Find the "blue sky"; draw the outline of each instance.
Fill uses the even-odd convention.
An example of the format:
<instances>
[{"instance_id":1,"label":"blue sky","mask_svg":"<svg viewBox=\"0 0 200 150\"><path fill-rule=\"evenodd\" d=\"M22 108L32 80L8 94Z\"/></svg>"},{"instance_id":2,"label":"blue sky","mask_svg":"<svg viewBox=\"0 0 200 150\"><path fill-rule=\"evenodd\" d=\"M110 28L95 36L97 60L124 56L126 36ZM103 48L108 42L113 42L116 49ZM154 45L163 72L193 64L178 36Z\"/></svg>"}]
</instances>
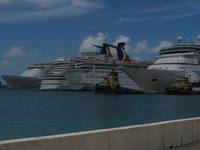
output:
<instances>
[{"instance_id":1,"label":"blue sky","mask_svg":"<svg viewBox=\"0 0 200 150\"><path fill-rule=\"evenodd\" d=\"M127 50L131 57L144 60L153 60L159 48L174 42L177 36L182 36L184 41L192 41L199 35L200 23L199 19L200 15L200 0L173 0L169 1L163 0L123 0L63 0L0 0L0 74L20 74L28 65L35 63L53 60L61 56L73 58L74 56L78 55L80 51L95 50L92 46L94 42L98 44L105 42L115 43L118 41L124 41L128 43Z\"/></svg>"}]
</instances>

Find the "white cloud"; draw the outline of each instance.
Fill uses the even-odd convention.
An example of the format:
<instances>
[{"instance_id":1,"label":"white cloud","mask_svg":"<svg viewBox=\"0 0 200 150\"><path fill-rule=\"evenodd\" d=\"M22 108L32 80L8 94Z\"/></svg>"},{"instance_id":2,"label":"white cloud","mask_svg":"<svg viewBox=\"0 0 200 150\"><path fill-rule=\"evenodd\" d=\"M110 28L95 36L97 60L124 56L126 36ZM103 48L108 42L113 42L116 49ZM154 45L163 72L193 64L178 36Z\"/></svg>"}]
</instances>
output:
<instances>
[{"instance_id":1,"label":"white cloud","mask_svg":"<svg viewBox=\"0 0 200 150\"><path fill-rule=\"evenodd\" d=\"M18 0L24 3L30 3L39 7L52 7L53 5L62 4L66 3L66 5L68 1L69 3L69 0ZM17 0L12 0L15 1Z\"/></svg>"},{"instance_id":2,"label":"white cloud","mask_svg":"<svg viewBox=\"0 0 200 150\"><path fill-rule=\"evenodd\" d=\"M144 41L137 43L135 49L134 47L134 52L137 53L149 52L150 50L149 46L147 41Z\"/></svg>"},{"instance_id":3,"label":"white cloud","mask_svg":"<svg viewBox=\"0 0 200 150\"><path fill-rule=\"evenodd\" d=\"M81 15L92 11L97 9L102 8L102 5L96 3L90 0L0 0L0 6L4 6L0 14L0 22L7 22L20 21L37 19L44 18L50 18L65 17L69 17ZM18 6L17 7L17 8L14 7Z\"/></svg>"},{"instance_id":4,"label":"white cloud","mask_svg":"<svg viewBox=\"0 0 200 150\"><path fill-rule=\"evenodd\" d=\"M200 14L200 11L196 11L194 12L190 12L184 13L173 15L172 15L163 16L157 19L167 21L170 20L177 20L187 18L198 15Z\"/></svg>"},{"instance_id":5,"label":"white cloud","mask_svg":"<svg viewBox=\"0 0 200 150\"><path fill-rule=\"evenodd\" d=\"M161 41L159 45L151 50L153 51L151 52L156 52L156 53L162 48L167 47L172 45L172 42L164 40L165 41Z\"/></svg>"},{"instance_id":6,"label":"white cloud","mask_svg":"<svg viewBox=\"0 0 200 150\"><path fill-rule=\"evenodd\" d=\"M195 16L200 15L200 10L199 12L200 5L200 1L198 0L191 0L193 1L188 1L181 3L173 3L170 5L164 5L166 6L158 5L157 7L151 8L137 8L132 10L132 13L126 13L128 14L123 16L121 15L116 21L116 23L134 23L148 21L167 21L178 20L188 18ZM131 11L129 10L124 10L127 11Z\"/></svg>"},{"instance_id":7,"label":"white cloud","mask_svg":"<svg viewBox=\"0 0 200 150\"><path fill-rule=\"evenodd\" d=\"M197 37L198 40L200 40L200 33Z\"/></svg>"},{"instance_id":8,"label":"white cloud","mask_svg":"<svg viewBox=\"0 0 200 150\"><path fill-rule=\"evenodd\" d=\"M137 43L135 48L134 49L134 53L157 53L161 48L166 47L172 45L172 42L171 42L164 40L165 41L161 41L158 46L154 47L151 47L147 41L144 41Z\"/></svg>"},{"instance_id":9,"label":"white cloud","mask_svg":"<svg viewBox=\"0 0 200 150\"><path fill-rule=\"evenodd\" d=\"M138 61L142 61L142 59L138 57L135 57L134 60Z\"/></svg>"},{"instance_id":10,"label":"white cloud","mask_svg":"<svg viewBox=\"0 0 200 150\"><path fill-rule=\"evenodd\" d=\"M96 51L96 47L95 49L94 45L102 45L105 41L107 37L106 34L100 32L95 35L96 36L91 35L86 37L83 41L80 46L80 52L92 51Z\"/></svg>"},{"instance_id":11,"label":"white cloud","mask_svg":"<svg viewBox=\"0 0 200 150\"><path fill-rule=\"evenodd\" d=\"M198 38L193 42L196 42L194 43L200 45L200 34L199 35L198 34L196 38Z\"/></svg>"},{"instance_id":12,"label":"white cloud","mask_svg":"<svg viewBox=\"0 0 200 150\"><path fill-rule=\"evenodd\" d=\"M117 36L118 37L114 40L113 44L116 45L120 42L125 42L126 43L125 47L126 51L130 51L132 48L133 47L129 44L131 41L131 40L128 36L124 35L121 35ZM118 54L117 53L116 49L111 48L111 52L114 54Z\"/></svg>"},{"instance_id":13,"label":"white cloud","mask_svg":"<svg viewBox=\"0 0 200 150\"><path fill-rule=\"evenodd\" d=\"M26 56L26 54L22 47L16 47L18 46L11 48L10 50L4 53L3 57L6 58L12 58L17 57Z\"/></svg>"},{"instance_id":14,"label":"white cloud","mask_svg":"<svg viewBox=\"0 0 200 150\"><path fill-rule=\"evenodd\" d=\"M13 0L0 0L0 5L4 4L8 4L13 2Z\"/></svg>"},{"instance_id":15,"label":"white cloud","mask_svg":"<svg viewBox=\"0 0 200 150\"><path fill-rule=\"evenodd\" d=\"M90 7L94 5L95 3L90 2L92 1L86 0L0 0L0 4L3 5L12 5L10 4L14 5L19 4L28 5L32 4L31 8L32 7L36 7L34 6L41 7L55 7L56 4L57 6L61 4L77 6L82 7L86 7L90 6Z\"/></svg>"},{"instance_id":16,"label":"white cloud","mask_svg":"<svg viewBox=\"0 0 200 150\"><path fill-rule=\"evenodd\" d=\"M116 44L119 42L123 42L128 43L131 41L129 37L124 35L119 35L113 43Z\"/></svg>"},{"instance_id":17,"label":"white cloud","mask_svg":"<svg viewBox=\"0 0 200 150\"><path fill-rule=\"evenodd\" d=\"M4 60L0 62L0 67L12 67L13 65L10 61L6 60Z\"/></svg>"},{"instance_id":18,"label":"white cloud","mask_svg":"<svg viewBox=\"0 0 200 150\"><path fill-rule=\"evenodd\" d=\"M33 50L29 51L25 50L25 48L19 46L15 46L11 48L2 55L4 59L5 58L12 58L21 57L25 57L29 56L36 55L39 53L39 50Z\"/></svg>"},{"instance_id":19,"label":"white cloud","mask_svg":"<svg viewBox=\"0 0 200 150\"><path fill-rule=\"evenodd\" d=\"M197 12L190 12L178 14L168 15L163 15L155 17L154 16L150 17L143 17L145 18L138 17L140 18L136 17L121 17L115 22L118 23L134 23L148 21L165 21L178 20L191 17L196 16L200 14L200 11L195 11Z\"/></svg>"},{"instance_id":20,"label":"white cloud","mask_svg":"<svg viewBox=\"0 0 200 150\"><path fill-rule=\"evenodd\" d=\"M86 37L83 41L80 46L80 52L92 51L96 51L97 49L93 46L96 45L101 45L106 42L106 40L108 37L108 35L101 32L100 32L95 35L96 36L91 35ZM127 51L130 50L131 46L129 44L130 40L131 41L129 37L124 35L120 35L118 36L117 36L115 40L113 41L115 42L112 42L113 45L117 45L119 41L120 42L124 42L126 43L125 47ZM116 54L116 49L112 48L110 48L112 53L115 54Z\"/></svg>"},{"instance_id":21,"label":"white cloud","mask_svg":"<svg viewBox=\"0 0 200 150\"><path fill-rule=\"evenodd\" d=\"M124 42L126 43L125 48L128 54L135 55L136 55L140 53L152 54L153 53L158 53L158 52L161 48L166 47L172 45L172 42L165 40L161 41L158 45L154 47L149 45L148 41L144 41L146 40L137 43L136 45L133 45L132 46L130 37L123 35L118 35L114 41L112 43L113 45L117 45L118 42ZM101 45L106 42L106 39L110 39L107 34L105 34L100 32L95 35L96 36L91 35L86 37L81 44L80 48L80 52L92 51L96 51L96 48L93 46L96 45ZM116 49L112 48L110 48L111 52L114 56L117 54Z\"/></svg>"},{"instance_id":22,"label":"white cloud","mask_svg":"<svg viewBox=\"0 0 200 150\"><path fill-rule=\"evenodd\" d=\"M152 13L164 11L168 10L166 11L170 10L177 9L183 6L179 5L175 5L177 6L167 6L156 8L147 9L142 12L147 13Z\"/></svg>"},{"instance_id":23,"label":"white cloud","mask_svg":"<svg viewBox=\"0 0 200 150\"><path fill-rule=\"evenodd\" d=\"M140 22L148 20L146 18L142 18L130 17L121 17L115 22L120 23L128 23L132 22L132 23L136 22Z\"/></svg>"}]
</instances>

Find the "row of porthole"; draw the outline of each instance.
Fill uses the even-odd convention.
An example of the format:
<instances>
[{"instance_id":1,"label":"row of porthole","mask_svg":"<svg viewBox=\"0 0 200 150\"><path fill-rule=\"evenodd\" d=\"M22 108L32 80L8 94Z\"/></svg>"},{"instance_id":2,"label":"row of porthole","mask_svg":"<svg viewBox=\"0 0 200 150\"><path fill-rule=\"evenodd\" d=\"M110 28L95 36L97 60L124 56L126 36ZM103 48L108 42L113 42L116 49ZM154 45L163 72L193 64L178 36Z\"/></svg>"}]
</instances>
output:
<instances>
[{"instance_id":1,"label":"row of porthole","mask_svg":"<svg viewBox=\"0 0 200 150\"><path fill-rule=\"evenodd\" d=\"M46 84L42 84L45 85L62 85L62 83L44 83Z\"/></svg>"}]
</instances>

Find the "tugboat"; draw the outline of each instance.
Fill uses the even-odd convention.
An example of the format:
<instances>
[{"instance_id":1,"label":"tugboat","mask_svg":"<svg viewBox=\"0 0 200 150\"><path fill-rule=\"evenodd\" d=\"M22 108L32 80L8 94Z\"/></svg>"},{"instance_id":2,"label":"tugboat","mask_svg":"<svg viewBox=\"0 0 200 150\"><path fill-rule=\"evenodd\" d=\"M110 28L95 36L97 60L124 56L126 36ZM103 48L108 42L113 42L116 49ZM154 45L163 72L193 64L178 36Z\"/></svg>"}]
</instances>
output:
<instances>
[{"instance_id":1,"label":"tugboat","mask_svg":"<svg viewBox=\"0 0 200 150\"><path fill-rule=\"evenodd\" d=\"M95 89L95 93L98 94L141 94L144 93L138 90L135 90L124 88L119 85L118 72L113 71L108 75L100 82L96 84Z\"/></svg>"},{"instance_id":2,"label":"tugboat","mask_svg":"<svg viewBox=\"0 0 200 150\"><path fill-rule=\"evenodd\" d=\"M167 94L194 94L193 89L193 84L189 82L189 79L185 77L180 77L178 78L177 78L174 84L171 84L173 85L169 88L166 88L165 90Z\"/></svg>"}]
</instances>

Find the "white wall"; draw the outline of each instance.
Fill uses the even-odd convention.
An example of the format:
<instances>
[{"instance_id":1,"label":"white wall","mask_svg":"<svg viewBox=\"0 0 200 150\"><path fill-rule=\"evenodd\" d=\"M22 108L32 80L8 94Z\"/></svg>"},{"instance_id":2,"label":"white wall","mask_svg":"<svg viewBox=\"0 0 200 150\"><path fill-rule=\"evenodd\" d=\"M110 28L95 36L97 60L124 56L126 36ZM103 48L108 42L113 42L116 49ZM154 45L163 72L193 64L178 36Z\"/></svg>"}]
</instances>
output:
<instances>
[{"instance_id":1,"label":"white wall","mask_svg":"<svg viewBox=\"0 0 200 150\"><path fill-rule=\"evenodd\" d=\"M4 141L0 142L0 150L162 150L169 149L170 146L177 147L189 144L200 142L200 118L192 118L190 119L180 120L149 124L144 125L132 126L110 129L85 132L70 134L52 136L37 138L22 139L18 140Z\"/></svg>"}]
</instances>

